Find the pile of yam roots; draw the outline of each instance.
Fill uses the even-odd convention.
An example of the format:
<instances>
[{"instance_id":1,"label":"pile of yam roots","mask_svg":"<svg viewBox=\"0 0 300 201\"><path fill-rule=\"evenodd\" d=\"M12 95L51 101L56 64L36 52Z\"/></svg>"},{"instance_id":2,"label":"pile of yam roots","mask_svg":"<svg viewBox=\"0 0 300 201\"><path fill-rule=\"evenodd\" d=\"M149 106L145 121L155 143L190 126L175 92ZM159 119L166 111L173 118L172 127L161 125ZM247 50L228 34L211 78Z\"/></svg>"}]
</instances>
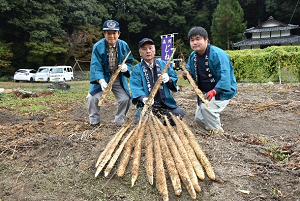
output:
<instances>
[{"instance_id":1,"label":"pile of yam roots","mask_svg":"<svg viewBox=\"0 0 300 201\"><path fill-rule=\"evenodd\" d=\"M124 175L132 154L132 167L131 171L132 177L132 185L133 187L138 176L142 150L145 149L145 154L146 160L145 167L149 183L153 186L154 176L154 168L155 170L156 185L164 200L169 200L164 165L165 164L174 189L175 195L179 196L182 192L181 181L182 181L190 195L194 199L196 199L196 192L202 191L197 179L204 180L205 176L202 166L203 166L209 178L217 181L212 167L210 163L195 137L185 122L178 117L170 114L176 125L176 131L166 116L163 116L166 126L158 118L148 111L155 96L162 82L162 77L159 76L141 113L139 124L130 129L132 122L120 129L111 140L100 155L95 165L97 169L95 175L96 178L106 165L104 176L107 177L121 154L123 152L117 171L118 178ZM183 69L186 73L189 81L194 90L205 104L209 107L209 104L197 86L193 79L183 65ZM108 86L103 93L98 105L102 104L105 97L121 69L121 66L111 78ZM161 75L166 72L176 49L175 48ZM124 64L130 53L129 52L122 64ZM128 133L126 137L124 133Z\"/></svg>"},{"instance_id":2,"label":"pile of yam roots","mask_svg":"<svg viewBox=\"0 0 300 201\"><path fill-rule=\"evenodd\" d=\"M171 126L170 122L166 116L164 116L166 127L159 118L148 113L145 117L143 122L130 129L132 122L120 129L111 140L100 155L96 163L96 171L95 176L96 178L106 165L104 176L107 177L121 154L123 152L117 171L118 178L124 175L132 154L131 182L133 187L138 177L142 152L143 148L145 151L145 167L149 183L153 186L154 176L156 179L156 186L164 200L169 200L164 165L165 164L167 170L175 193L178 197L182 192L181 181L182 181L190 195L194 199L196 199L196 193L201 191L197 178L204 181L205 175L202 166L203 166L209 178L216 181L215 175L212 167L210 163L195 137L185 122L178 117L172 115L172 120L176 123L176 128Z\"/></svg>"}]
</instances>

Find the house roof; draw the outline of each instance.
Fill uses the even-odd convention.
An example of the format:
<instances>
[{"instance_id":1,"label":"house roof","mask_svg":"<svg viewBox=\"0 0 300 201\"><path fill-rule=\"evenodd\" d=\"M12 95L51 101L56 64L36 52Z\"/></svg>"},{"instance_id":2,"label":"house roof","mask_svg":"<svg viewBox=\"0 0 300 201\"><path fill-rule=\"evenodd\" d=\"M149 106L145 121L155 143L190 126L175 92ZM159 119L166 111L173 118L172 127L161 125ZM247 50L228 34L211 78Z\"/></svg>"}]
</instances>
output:
<instances>
[{"instance_id":1,"label":"house roof","mask_svg":"<svg viewBox=\"0 0 300 201\"><path fill-rule=\"evenodd\" d=\"M300 28L299 25L287 24L281 22L276 20L271 16L270 16L268 20L255 27L254 27L247 29L246 30L244 33L257 33L262 32L279 31L288 30ZM265 26L271 23L276 24L276 26L269 26L271 27Z\"/></svg>"},{"instance_id":2,"label":"house roof","mask_svg":"<svg viewBox=\"0 0 300 201\"><path fill-rule=\"evenodd\" d=\"M232 44L232 47L252 46L259 45L273 45L284 44L288 44L293 43L300 42L300 36L296 35L289 35L291 36L280 37L262 38L248 39L235 43Z\"/></svg>"}]
</instances>

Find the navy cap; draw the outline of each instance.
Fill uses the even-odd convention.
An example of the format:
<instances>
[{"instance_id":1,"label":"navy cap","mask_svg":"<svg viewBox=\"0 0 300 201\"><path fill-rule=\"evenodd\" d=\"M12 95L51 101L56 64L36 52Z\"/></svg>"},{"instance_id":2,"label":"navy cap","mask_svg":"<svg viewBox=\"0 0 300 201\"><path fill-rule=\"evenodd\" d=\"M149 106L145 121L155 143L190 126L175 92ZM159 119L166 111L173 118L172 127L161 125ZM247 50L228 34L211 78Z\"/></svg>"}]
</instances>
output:
<instances>
[{"instance_id":1,"label":"navy cap","mask_svg":"<svg viewBox=\"0 0 300 201\"><path fill-rule=\"evenodd\" d=\"M118 22L114 20L108 20L104 22L103 27L103 31L113 30L116 31L120 31L120 27Z\"/></svg>"},{"instance_id":2,"label":"navy cap","mask_svg":"<svg viewBox=\"0 0 300 201\"><path fill-rule=\"evenodd\" d=\"M154 43L152 39L147 38L143 38L139 43L139 50L140 48L143 44L147 42L153 44L154 46Z\"/></svg>"}]
</instances>

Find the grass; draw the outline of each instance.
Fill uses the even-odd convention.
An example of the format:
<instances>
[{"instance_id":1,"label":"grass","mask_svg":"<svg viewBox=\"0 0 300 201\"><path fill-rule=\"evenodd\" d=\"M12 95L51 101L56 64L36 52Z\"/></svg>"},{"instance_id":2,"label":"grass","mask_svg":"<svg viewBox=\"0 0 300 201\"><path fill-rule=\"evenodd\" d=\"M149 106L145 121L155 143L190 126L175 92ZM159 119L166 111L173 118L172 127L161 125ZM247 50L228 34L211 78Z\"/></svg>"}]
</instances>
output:
<instances>
[{"instance_id":1,"label":"grass","mask_svg":"<svg viewBox=\"0 0 300 201\"><path fill-rule=\"evenodd\" d=\"M0 103L0 108L8 110L16 114L27 116L33 113L42 113L47 114L58 115L61 111L74 109L76 107L86 104L86 96L89 90L89 81L74 81L67 83L71 85L70 90L50 89L50 83L30 83L22 82L18 83L10 82L0 82L0 88L9 89L15 90L19 88L25 91L36 93L41 95L37 97L31 97L22 99L21 97L18 97L12 93L7 94L2 92L0 95L1 102ZM107 98L112 98L114 94L110 94Z\"/></svg>"},{"instance_id":2,"label":"grass","mask_svg":"<svg viewBox=\"0 0 300 201\"><path fill-rule=\"evenodd\" d=\"M71 110L82 105L86 104L86 96L89 90L89 81L71 81L73 82L66 82L71 86L69 90L51 89L50 88L51 83L47 83L11 82L0 82L0 88L16 90L17 89L22 89L22 90L34 93L41 94L39 97L31 97L22 99L21 97L18 97L12 93L0 93L0 108L5 109L15 114L27 116L34 114L60 115L61 111ZM178 77L177 85L184 86L190 86L189 81L182 79L182 71L177 71ZM112 99L115 97L111 91L106 98L108 99ZM52 92L50 93L44 93L46 92Z\"/></svg>"}]
</instances>

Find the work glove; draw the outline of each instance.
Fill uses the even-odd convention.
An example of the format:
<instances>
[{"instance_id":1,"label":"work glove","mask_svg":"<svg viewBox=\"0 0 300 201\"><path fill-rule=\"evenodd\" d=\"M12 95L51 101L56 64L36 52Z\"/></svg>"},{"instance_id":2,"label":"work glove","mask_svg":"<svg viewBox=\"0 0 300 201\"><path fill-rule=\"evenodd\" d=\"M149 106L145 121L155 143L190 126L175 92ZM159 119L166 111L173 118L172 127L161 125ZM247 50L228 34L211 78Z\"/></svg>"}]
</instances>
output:
<instances>
[{"instance_id":1,"label":"work glove","mask_svg":"<svg viewBox=\"0 0 300 201\"><path fill-rule=\"evenodd\" d=\"M206 96L209 101L216 95L216 91L214 90L209 91L206 95Z\"/></svg>"},{"instance_id":2,"label":"work glove","mask_svg":"<svg viewBox=\"0 0 300 201\"><path fill-rule=\"evenodd\" d=\"M99 82L99 83L101 86L103 92L107 87L107 83L104 79L100 79Z\"/></svg>"},{"instance_id":3,"label":"work glove","mask_svg":"<svg viewBox=\"0 0 300 201\"><path fill-rule=\"evenodd\" d=\"M142 100L142 101L145 105L148 99L148 97L144 97ZM154 100L152 100L151 105L151 107L154 103Z\"/></svg>"},{"instance_id":4,"label":"work glove","mask_svg":"<svg viewBox=\"0 0 300 201\"><path fill-rule=\"evenodd\" d=\"M185 81L187 79L187 75L186 71L183 71L182 76ZM190 71L187 72L190 73Z\"/></svg>"},{"instance_id":5,"label":"work glove","mask_svg":"<svg viewBox=\"0 0 300 201\"><path fill-rule=\"evenodd\" d=\"M123 73L127 71L128 71L128 69L127 64L123 64L121 69L121 73L122 71Z\"/></svg>"},{"instance_id":6,"label":"work glove","mask_svg":"<svg viewBox=\"0 0 300 201\"><path fill-rule=\"evenodd\" d=\"M163 73L165 74L162 74L162 81L163 83L167 83L170 79L169 75L167 73Z\"/></svg>"}]
</instances>

